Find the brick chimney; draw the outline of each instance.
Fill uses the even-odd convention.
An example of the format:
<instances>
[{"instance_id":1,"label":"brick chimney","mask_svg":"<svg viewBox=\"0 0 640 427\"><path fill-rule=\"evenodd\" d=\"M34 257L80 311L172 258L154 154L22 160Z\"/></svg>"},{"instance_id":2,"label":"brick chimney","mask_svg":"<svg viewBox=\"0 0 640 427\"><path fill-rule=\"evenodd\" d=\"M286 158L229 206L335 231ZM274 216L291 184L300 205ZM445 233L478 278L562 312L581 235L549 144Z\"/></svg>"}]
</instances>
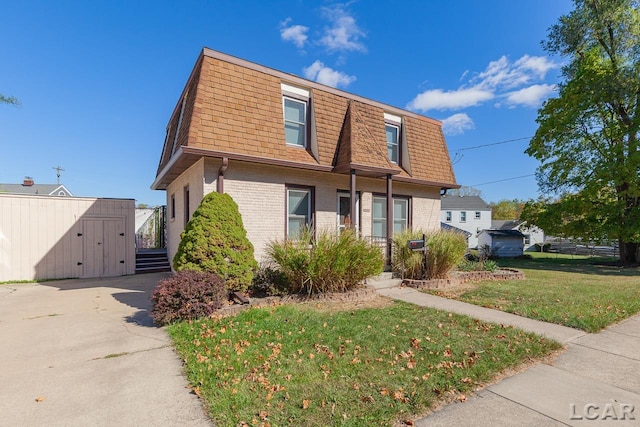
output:
<instances>
[{"instance_id":1,"label":"brick chimney","mask_svg":"<svg viewBox=\"0 0 640 427\"><path fill-rule=\"evenodd\" d=\"M32 186L34 185L34 181L32 177L25 177L23 182L23 186Z\"/></svg>"}]
</instances>

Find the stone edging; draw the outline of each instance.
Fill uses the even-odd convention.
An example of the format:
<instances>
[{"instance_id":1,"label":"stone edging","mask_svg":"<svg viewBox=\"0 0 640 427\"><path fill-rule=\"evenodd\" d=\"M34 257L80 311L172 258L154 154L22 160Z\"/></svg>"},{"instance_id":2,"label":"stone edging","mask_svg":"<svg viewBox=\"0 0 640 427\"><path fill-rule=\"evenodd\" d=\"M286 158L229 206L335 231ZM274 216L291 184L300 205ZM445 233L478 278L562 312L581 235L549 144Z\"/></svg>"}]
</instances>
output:
<instances>
[{"instance_id":1,"label":"stone edging","mask_svg":"<svg viewBox=\"0 0 640 427\"><path fill-rule=\"evenodd\" d=\"M494 272L484 271L458 272L446 279L420 280L404 279L402 285L419 289L437 289L450 287L470 282L489 280L523 280L525 277L523 272L518 270L505 268Z\"/></svg>"},{"instance_id":2,"label":"stone edging","mask_svg":"<svg viewBox=\"0 0 640 427\"><path fill-rule=\"evenodd\" d=\"M245 310L252 308L278 305L286 303L298 303L314 301L320 302L324 301L333 302L342 302L357 303L369 301L373 299L377 296L376 290L368 285L354 290L342 293L329 293L309 295L299 294L280 297L276 296L260 298L250 298L250 304L235 304L223 307L215 312L215 314L225 316L231 316L236 315Z\"/></svg>"}]
</instances>

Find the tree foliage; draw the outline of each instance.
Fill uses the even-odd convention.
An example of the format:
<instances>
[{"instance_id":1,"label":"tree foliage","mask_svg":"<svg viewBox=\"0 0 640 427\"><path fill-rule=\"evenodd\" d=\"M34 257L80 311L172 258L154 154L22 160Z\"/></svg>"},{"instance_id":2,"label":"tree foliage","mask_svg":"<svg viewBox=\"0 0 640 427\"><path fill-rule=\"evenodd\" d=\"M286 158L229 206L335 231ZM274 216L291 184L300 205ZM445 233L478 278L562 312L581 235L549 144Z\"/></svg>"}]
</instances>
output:
<instances>
[{"instance_id":1,"label":"tree foliage","mask_svg":"<svg viewBox=\"0 0 640 427\"><path fill-rule=\"evenodd\" d=\"M174 269L178 271L185 270L194 270L215 273L225 281L229 289L233 291L245 291L251 285L254 273L257 269L257 263L254 257L254 249L246 234L238 207L229 194L213 193L206 195L182 233L180 243L173 261Z\"/></svg>"},{"instance_id":2,"label":"tree foliage","mask_svg":"<svg viewBox=\"0 0 640 427\"><path fill-rule=\"evenodd\" d=\"M10 96L7 97L0 93L0 103L3 103L12 105L16 106L20 106L20 102L16 97Z\"/></svg>"},{"instance_id":3,"label":"tree foliage","mask_svg":"<svg viewBox=\"0 0 640 427\"><path fill-rule=\"evenodd\" d=\"M539 111L537 120L539 127L526 152L542 162L536 174L542 192L559 196L559 200L552 204L532 203L526 214L533 223L544 228L543 222L562 227L565 233L595 234L589 237L615 239L619 241L622 262L638 262L640 235L640 154L638 143L640 124L640 16L638 0L574 0L575 9L550 28L547 41L542 44L549 53L566 57L566 64L562 70L563 81L558 86L558 96L547 101Z\"/></svg>"},{"instance_id":4,"label":"tree foliage","mask_svg":"<svg viewBox=\"0 0 640 427\"><path fill-rule=\"evenodd\" d=\"M497 202L493 202L489 203L489 206L492 210L492 219L497 220L515 220L520 219L521 213L524 207L525 202L518 199L503 199Z\"/></svg>"}]
</instances>

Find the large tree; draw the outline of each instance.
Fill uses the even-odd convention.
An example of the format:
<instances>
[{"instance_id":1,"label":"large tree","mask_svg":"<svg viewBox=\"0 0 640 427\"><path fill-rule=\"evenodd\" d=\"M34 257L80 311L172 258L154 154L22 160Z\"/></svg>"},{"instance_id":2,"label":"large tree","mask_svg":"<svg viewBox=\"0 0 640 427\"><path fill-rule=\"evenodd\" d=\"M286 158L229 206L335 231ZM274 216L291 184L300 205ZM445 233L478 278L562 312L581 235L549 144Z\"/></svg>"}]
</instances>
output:
<instances>
[{"instance_id":1,"label":"large tree","mask_svg":"<svg viewBox=\"0 0 640 427\"><path fill-rule=\"evenodd\" d=\"M596 234L590 237L615 239L619 241L621 261L625 263L640 262L640 154L638 141L640 125L640 23L639 0L574 0L575 8L549 29L547 41L542 46L550 53L564 57L566 62L562 69L563 80L558 86L558 96L548 100L539 111L537 120L539 127L526 152L542 162L536 174L542 192L557 196L556 203L529 210L553 217L557 224L562 224L566 233Z\"/></svg>"},{"instance_id":2,"label":"large tree","mask_svg":"<svg viewBox=\"0 0 640 427\"><path fill-rule=\"evenodd\" d=\"M507 199L503 199L497 202L492 202L488 204L492 210L492 220L516 220L520 219L521 214L525 204L525 202L520 200L516 198L511 200Z\"/></svg>"}]
</instances>

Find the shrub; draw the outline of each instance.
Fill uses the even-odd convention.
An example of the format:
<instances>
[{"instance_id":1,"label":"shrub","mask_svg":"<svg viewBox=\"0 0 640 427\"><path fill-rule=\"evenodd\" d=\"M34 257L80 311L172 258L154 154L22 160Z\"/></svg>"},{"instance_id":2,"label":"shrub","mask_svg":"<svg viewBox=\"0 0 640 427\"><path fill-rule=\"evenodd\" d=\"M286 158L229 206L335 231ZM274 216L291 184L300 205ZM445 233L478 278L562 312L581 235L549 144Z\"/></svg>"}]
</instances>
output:
<instances>
[{"instance_id":1,"label":"shrub","mask_svg":"<svg viewBox=\"0 0 640 427\"><path fill-rule=\"evenodd\" d=\"M338 234L326 231L320 232L317 238L312 243L312 231L304 230L297 240L288 240L270 243L267 250L268 254L279 267L280 271L286 276L292 293L299 293L304 292L310 294L332 292L345 292L355 287L368 277L376 275L383 271L383 257L380 249L362 238L357 237L353 230L345 230Z\"/></svg>"},{"instance_id":2,"label":"shrub","mask_svg":"<svg viewBox=\"0 0 640 427\"><path fill-rule=\"evenodd\" d=\"M498 269L498 264L493 260L485 260L483 264L483 270L486 271L494 272L495 271Z\"/></svg>"},{"instance_id":3,"label":"shrub","mask_svg":"<svg viewBox=\"0 0 640 427\"><path fill-rule=\"evenodd\" d=\"M482 265L478 261L466 259L464 259L458 264L457 268L461 271L468 272L473 271L477 271L482 270Z\"/></svg>"},{"instance_id":4,"label":"shrub","mask_svg":"<svg viewBox=\"0 0 640 427\"><path fill-rule=\"evenodd\" d=\"M422 239L423 233L420 229L415 231L405 231L395 235L393 241L394 251L392 257L392 268L404 278L418 279L427 279L446 278L449 271L461 263L467 250L466 240L462 234L444 230L426 233L427 246L426 269L426 276L423 278L422 267L423 253L419 251L412 251L407 248L407 242L411 239Z\"/></svg>"},{"instance_id":5,"label":"shrub","mask_svg":"<svg viewBox=\"0 0 640 427\"><path fill-rule=\"evenodd\" d=\"M463 258L467 249L467 243L465 237L460 233L444 230L440 230L427 235L427 242L428 247L427 256L427 279L435 279L446 278L449 271L457 265Z\"/></svg>"},{"instance_id":6,"label":"shrub","mask_svg":"<svg viewBox=\"0 0 640 427\"><path fill-rule=\"evenodd\" d=\"M205 196L182 233L180 243L173 261L175 271L188 270L206 271L216 274L225 280L230 290L244 292L251 285L254 272L257 268L257 263L254 258L254 249L247 237L237 205L229 195L214 192Z\"/></svg>"},{"instance_id":7,"label":"shrub","mask_svg":"<svg viewBox=\"0 0 640 427\"><path fill-rule=\"evenodd\" d=\"M287 278L282 271L270 264L262 264L259 268L254 276L253 283L251 287L251 292L256 295L273 296L282 296L290 293L290 288Z\"/></svg>"},{"instance_id":8,"label":"shrub","mask_svg":"<svg viewBox=\"0 0 640 427\"><path fill-rule=\"evenodd\" d=\"M403 278L418 280L423 279L423 252L419 251L413 251L407 247L408 240L413 240L422 239L424 232L421 230L410 231L412 230L404 230L403 232L395 234L393 239L392 264L392 270L397 273Z\"/></svg>"},{"instance_id":9,"label":"shrub","mask_svg":"<svg viewBox=\"0 0 640 427\"><path fill-rule=\"evenodd\" d=\"M183 270L160 282L152 294L151 299L153 306L151 316L156 324L163 325L177 321L194 319L207 316L222 307L228 295L228 291L223 280L218 276L212 273L189 270Z\"/></svg>"}]
</instances>

